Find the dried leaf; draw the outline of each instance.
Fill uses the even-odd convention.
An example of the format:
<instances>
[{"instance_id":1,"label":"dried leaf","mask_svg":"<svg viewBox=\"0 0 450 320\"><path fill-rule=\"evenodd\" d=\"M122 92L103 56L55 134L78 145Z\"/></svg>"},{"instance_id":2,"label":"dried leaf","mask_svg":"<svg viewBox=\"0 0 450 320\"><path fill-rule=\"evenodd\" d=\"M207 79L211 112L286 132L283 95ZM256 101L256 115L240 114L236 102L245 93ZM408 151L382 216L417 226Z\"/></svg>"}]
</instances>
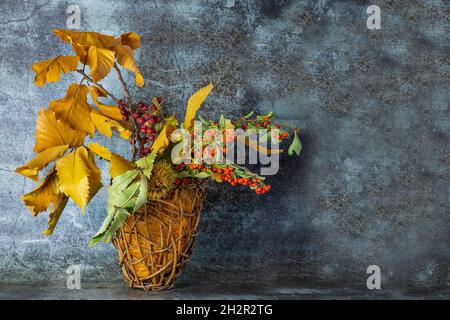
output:
<instances>
[{"instance_id":1,"label":"dried leaf","mask_svg":"<svg viewBox=\"0 0 450 320\"><path fill-rule=\"evenodd\" d=\"M210 84L202 88L195 93L189 98L186 113L185 120L184 124L186 129L190 129L192 127L197 110L198 110L206 98L213 88L213 84L211 82Z\"/></svg>"},{"instance_id":2,"label":"dried leaf","mask_svg":"<svg viewBox=\"0 0 450 320\"><path fill-rule=\"evenodd\" d=\"M93 158L84 147L80 147L68 155L57 160L56 165L56 169L60 184L60 188L66 195L71 197L80 207L84 213L86 205L95 194L101 186L100 175L100 171L95 165Z\"/></svg>"},{"instance_id":3,"label":"dried leaf","mask_svg":"<svg viewBox=\"0 0 450 320\"><path fill-rule=\"evenodd\" d=\"M62 41L71 43L76 42L82 45L89 46L96 46L102 48L106 48L113 45L118 42L114 37L110 35L106 35L95 32L88 32L72 30L55 29L53 31Z\"/></svg>"},{"instance_id":4,"label":"dried leaf","mask_svg":"<svg viewBox=\"0 0 450 320\"><path fill-rule=\"evenodd\" d=\"M57 146L49 148L40 153L31 160L24 165L25 166L18 167L15 171L20 174L33 180L38 181L39 179L38 172L42 169L48 164L57 158L61 157L64 153L69 147L68 145L63 145L61 146Z\"/></svg>"},{"instance_id":5,"label":"dried leaf","mask_svg":"<svg viewBox=\"0 0 450 320\"><path fill-rule=\"evenodd\" d=\"M136 49L140 47L140 36L137 34L133 32L128 32L130 33L125 33L120 36L122 46L123 45L129 46L132 50Z\"/></svg>"},{"instance_id":6,"label":"dried leaf","mask_svg":"<svg viewBox=\"0 0 450 320\"><path fill-rule=\"evenodd\" d=\"M79 58L78 56L57 56L57 57L47 60L35 63L32 66L33 71L36 73L34 80L35 84L40 87L44 86L48 82L56 82L60 80L61 72L67 73L76 70L78 64Z\"/></svg>"},{"instance_id":7,"label":"dried leaf","mask_svg":"<svg viewBox=\"0 0 450 320\"><path fill-rule=\"evenodd\" d=\"M86 132L92 136L94 132L94 124L90 118L90 112L92 108L87 102L87 97L88 89L86 85L80 85L75 83L70 85L64 98L50 102L49 109L55 112L57 118L66 121L72 128Z\"/></svg>"},{"instance_id":8,"label":"dried leaf","mask_svg":"<svg viewBox=\"0 0 450 320\"><path fill-rule=\"evenodd\" d=\"M85 133L78 130L73 130L64 120L57 120L54 112L50 110L41 109L38 114L36 125L36 143L34 149L35 152L41 152L51 147L58 146L68 145L71 147L78 146L82 144L85 138Z\"/></svg>"},{"instance_id":9,"label":"dried leaf","mask_svg":"<svg viewBox=\"0 0 450 320\"><path fill-rule=\"evenodd\" d=\"M52 168L38 186L30 192L24 195L21 199L34 217L41 212L47 210L52 203L54 208L58 206L62 196L59 190L58 180L54 168Z\"/></svg>"},{"instance_id":10,"label":"dried leaf","mask_svg":"<svg viewBox=\"0 0 450 320\"><path fill-rule=\"evenodd\" d=\"M112 133L113 128L117 130L121 138L129 140L132 136L132 132L124 127L118 122L105 116L101 114L95 110L92 110L90 115L96 129L103 135L111 139Z\"/></svg>"},{"instance_id":11,"label":"dried leaf","mask_svg":"<svg viewBox=\"0 0 450 320\"><path fill-rule=\"evenodd\" d=\"M112 46L120 43L120 40L115 39L113 36L107 35L102 34L94 32L84 32L80 31L68 30L57 29L52 31L63 41L66 42L71 43L74 50L79 57L82 62L84 62L88 53L88 49L92 46L99 48L108 48Z\"/></svg>"},{"instance_id":12,"label":"dried leaf","mask_svg":"<svg viewBox=\"0 0 450 320\"><path fill-rule=\"evenodd\" d=\"M105 160L110 161L111 161L112 153L105 147L97 143L88 143L88 149L97 155Z\"/></svg>"},{"instance_id":13,"label":"dried leaf","mask_svg":"<svg viewBox=\"0 0 450 320\"><path fill-rule=\"evenodd\" d=\"M118 176L127 171L131 170L135 168L135 165L131 162L124 158L119 155L112 153L111 156L110 172L111 178L114 178Z\"/></svg>"},{"instance_id":14,"label":"dried leaf","mask_svg":"<svg viewBox=\"0 0 450 320\"><path fill-rule=\"evenodd\" d=\"M107 49L99 48L95 46L91 46L88 50L88 54L87 56L86 63L90 68L90 72L89 74L92 78L94 82L98 82L107 76L114 64L115 60L115 55L114 51Z\"/></svg>"},{"instance_id":15,"label":"dried leaf","mask_svg":"<svg viewBox=\"0 0 450 320\"><path fill-rule=\"evenodd\" d=\"M178 123L174 115L172 115L166 122L165 126L163 128L154 142L152 146L152 152L157 153L161 153L169 146L170 142L170 137L173 131L175 130Z\"/></svg>"},{"instance_id":16,"label":"dried leaf","mask_svg":"<svg viewBox=\"0 0 450 320\"><path fill-rule=\"evenodd\" d=\"M144 79L140 71L135 62L134 57L134 53L132 49L128 46L121 45L119 46L115 46L111 49L116 53L116 56L118 63L126 69L134 73L135 75L135 79L136 85L140 87L144 85Z\"/></svg>"},{"instance_id":17,"label":"dried leaf","mask_svg":"<svg viewBox=\"0 0 450 320\"><path fill-rule=\"evenodd\" d=\"M122 121L122 116L120 112L120 108L116 106L110 105L105 105L98 101L99 97L106 97L107 95L102 89L94 85L92 85L89 90L93 101L102 114L121 123L123 125L122 126L126 127L126 122Z\"/></svg>"},{"instance_id":18,"label":"dried leaf","mask_svg":"<svg viewBox=\"0 0 450 320\"><path fill-rule=\"evenodd\" d=\"M50 236L53 232L60 217L62 212L67 204L68 198L67 196L61 193L60 201L57 202L59 203L54 204L52 209L49 215L48 227L44 232L43 230L43 235Z\"/></svg>"},{"instance_id":19,"label":"dried leaf","mask_svg":"<svg viewBox=\"0 0 450 320\"><path fill-rule=\"evenodd\" d=\"M216 173L212 173L211 177L214 181L219 182L221 183L222 181L222 174L215 172Z\"/></svg>"}]
</instances>

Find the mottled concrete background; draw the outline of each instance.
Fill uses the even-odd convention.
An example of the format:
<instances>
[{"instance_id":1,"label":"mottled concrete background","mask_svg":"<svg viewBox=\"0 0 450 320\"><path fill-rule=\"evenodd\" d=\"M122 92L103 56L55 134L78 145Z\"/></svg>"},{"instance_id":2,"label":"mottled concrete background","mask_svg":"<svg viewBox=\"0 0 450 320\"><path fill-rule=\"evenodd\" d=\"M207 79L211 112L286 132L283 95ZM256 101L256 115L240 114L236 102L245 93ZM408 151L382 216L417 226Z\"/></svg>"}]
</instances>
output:
<instances>
[{"instance_id":1,"label":"mottled concrete background","mask_svg":"<svg viewBox=\"0 0 450 320\"><path fill-rule=\"evenodd\" d=\"M0 71L1 149L0 164L0 277L2 282L51 282L64 280L66 267L71 263L82 264L84 280L106 282L120 279L115 252L109 244L87 250L87 242L99 226L105 213L106 189L96 196L84 217L73 203L68 205L53 236L49 239L41 235L47 224L47 214L32 218L20 201L20 196L33 188L34 183L14 173L14 168L33 157L35 119L39 108L64 95L65 88L76 76L64 76L61 84L50 84L39 90L33 84L32 62L71 51L50 32L54 28L65 28L68 5L78 4L82 13L81 29L113 34L134 31L142 36L138 60L147 82L142 90L133 89L134 94L143 99L158 95L164 97L171 109L182 111L190 94L212 79L217 87L202 109L204 115L236 117L252 109L259 112L274 110L280 117L305 130L302 136L304 151L300 158L282 158L282 174L270 179L274 190L260 197L228 188L211 187L203 214L202 230L189 266L182 280L210 283L219 280L291 281L295 285L365 288L367 265L375 264L381 267L383 288L446 290L449 282L450 172L449 7L447 1L326 1L257 0L177 1L93 1L89 0L59 1L3 0L0 4ZM382 30L368 30L366 8L375 3L382 8ZM120 152L129 146L116 140L99 139ZM119 93L115 79L107 79L104 85Z\"/></svg>"}]
</instances>

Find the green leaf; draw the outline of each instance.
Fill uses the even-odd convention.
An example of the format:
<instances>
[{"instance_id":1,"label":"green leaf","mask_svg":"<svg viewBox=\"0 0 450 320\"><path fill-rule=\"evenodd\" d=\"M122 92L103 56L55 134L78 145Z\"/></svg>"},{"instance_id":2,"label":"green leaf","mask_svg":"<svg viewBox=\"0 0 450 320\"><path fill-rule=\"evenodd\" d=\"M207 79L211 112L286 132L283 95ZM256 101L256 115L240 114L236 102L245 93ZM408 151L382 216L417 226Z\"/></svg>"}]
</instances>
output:
<instances>
[{"instance_id":1,"label":"green leaf","mask_svg":"<svg viewBox=\"0 0 450 320\"><path fill-rule=\"evenodd\" d=\"M92 238L89 244L89 248L95 245L104 238L106 242L106 235L112 232L113 223L115 222L114 228L121 221L126 221L121 219L118 219L117 214L123 210L127 213L127 209L132 211L136 203L136 193L139 187L139 180L135 180L139 174L139 170L129 170L113 179L112 185L109 189L108 208L108 213L97 233ZM117 231L121 225L115 230Z\"/></svg>"},{"instance_id":2,"label":"green leaf","mask_svg":"<svg viewBox=\"0 0 450 320\"><path fill-rule=\"evenodd\" d=\"M138 160L135 162L136 164L142 171L147 178L150 178L153 168L153 165L155 160L157 156L157 152L151 153L151 154Z\"/></svg>"},{"instance_id":3,"label":"green leaf","mask_svg":"<svg viewBox=\"0 0 450 320\"><path fill-rule=\"evenodd\" d=\"M209 125L209 122L206 120L200 115L198 117L204 126L205 125Z\"/></svg>"},{"instance_id":4,"label":"green leaf","mask_svg":"<svg viewBox=\"0 0 450 320\"><path fill-rule=\"evenodd\" d=\"M207 178L211 176L212 175L206 172L200 172L195 175L193 175L193 177L203 179Z\"/></svg>"},{"instance_id":5,"label":"green leaf","mask_svg":"<svg viewBox=\"0 0 450 320\"><path fill-rule=\"evenodd\" d=\"M145 175L141 175L140 185L139 189L139 193L134 207L133 212L135 212L142 206L147 202L147 197L148 189L147 178Z\"/></svg>"},{"instance_id":6,"label":"green leaf","mask_svg":"<svg viewBox=\"0 0 450 320\"><path fill-rule=\"evenodd\" d=\"M123 224L126 220L128 218L129 214L125 209L119 209L114 217L113 221L112 221L110 226L106 232L104 237L104 241L107 243L111 241L111 240L115 235L117 231L121 228Z\"/></svg>"},{"instance_id":7,"label":"green leaf","mask_svg":"<svg viewBox=\"0 0 450 320\"><path fill-rule=\"evenodd\" d=\"M108 206L111 206L121 208L134 208L134 207L136 200L136 194L140 184L138 180L132 182L127 188L120 192L110 193Z\"/></svg>"},{"instance_id":8,"label":"green leaf","mask_svg":"<svg viewBox=\"0 0 450 320\"><path fill-rule=\"evenodd\" d=\"M221 114L220 119L220 126L221 128L225 128L225 118L223 114Z\"/></svg>"},{"instance_id":9,"label":"green leaf","mask_svg":"<svg viewBox=\"0 0 450 320\"><path fill-rule=\"evenodd\" d=\"M252 110L251 112L244 116L243 118L246 119L251 118L249 117L253 116L254 112Z\"/></svg>"},{"instance_id":10,"label":"green leaf","mask_svg":"<svg viewBox=\"0 0 450 320\"><path fill-rule=\"evenodd\" d=\"M299 155L302 149L302 145L300 141L296 131L294 133L294 138L288 150L288 154L293 156L294 152L298 155Z\"/></svg>"},{"instance_id":11,"label":"green leaf","mask_svg":"<svg viewBox=\"0 0 450 320\"><path fill-rule=\"evenodd\" d=\"M109 187L109 192L112 193L119 192L123 190L138 176L139 172L139 171L134 169L132 170L127 171L113 179L113 182L110 188Z\"/></svg>"}]
</instances>

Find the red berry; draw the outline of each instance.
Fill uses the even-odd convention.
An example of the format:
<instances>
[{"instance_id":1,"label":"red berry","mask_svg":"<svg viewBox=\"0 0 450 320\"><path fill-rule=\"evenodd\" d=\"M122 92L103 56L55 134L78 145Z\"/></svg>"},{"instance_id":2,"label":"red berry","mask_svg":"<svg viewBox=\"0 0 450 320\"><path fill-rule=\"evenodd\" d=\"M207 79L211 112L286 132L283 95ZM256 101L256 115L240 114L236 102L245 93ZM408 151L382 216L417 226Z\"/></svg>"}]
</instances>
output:
<instances>
[{"instance_id":1,"label":"red berry","mask_svg":"<svg viewBox=\"0 0 450 320\"><path fill-rule=\"evenodd\" d=\"M132 116L134 117L132 118L138 118L139 116L138 112L134 112Z\"/></svg>"},{"instance_id":2,"label":"red berry","mask_svg":"<svg viewBox=\"0 0 450 320\"><path fill-rule=\"evenodd\" d=\"M146 114L143 115L143 117L145 120L149 120L151 117L151 115L146 113Z\"/></svg>"},{"instance_id":3,"label":"red berry","mask_svg":"<svg viewBox=\"0 0 450 320\"><path fill-rule=\"evenodd\" d=\"M162 98L160 97L156 97L156 100L158 104L161 104L162 102Z\"/></svg>"},{"instance_id":4,"label":"red berry","mask_svg":"<svg viewBox=\"0 0 450 320\"><path fill-rule=\"evenodd\" d=\"M142 133L146 133L147 131L147 127L145 126L141 126L140 130Z\"/></svg>"},{"instance_id":5,"label":"red berry","mask_svg":"<svg viewBox=\"0 0 450 320\"><path fill-rule=\"evenodd\" d=\"M137 123L141 125L145 122L144 118L141 117L137 119Z\"/></svg>"},{"instance_id":6,"label":"red berry","mask_svg":"<svg viewBox=\"0 0 450 320\"><path fill-rule=\"evenodd\" d=\"M155 123L155 119L153 118L149 118L147 122L149 126L150 125L151 126Z\"/></svg>"},{"instance_id":7,"label":"red berry","mask_svg":"<svg viewBox=\"0 0 450 320\"><path fill-rule=\"evenodd\" d=\"M121 109L120 111L121 115L128 115L128 111L124 109Z\"/></svg>"}]
</instances>

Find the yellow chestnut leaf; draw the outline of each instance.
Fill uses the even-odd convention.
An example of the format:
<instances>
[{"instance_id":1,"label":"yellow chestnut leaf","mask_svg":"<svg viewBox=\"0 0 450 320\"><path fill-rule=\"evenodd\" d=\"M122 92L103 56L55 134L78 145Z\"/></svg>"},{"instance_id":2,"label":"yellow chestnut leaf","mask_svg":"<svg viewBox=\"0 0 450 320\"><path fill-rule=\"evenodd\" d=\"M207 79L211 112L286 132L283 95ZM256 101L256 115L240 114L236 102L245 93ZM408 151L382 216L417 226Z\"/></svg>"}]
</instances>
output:
<instances>
[{"instance_id":1,"label":"yellow chestnut leaf","mask_svg":"<svg viewBox=\"0 0 450 320\"><path fill-rule=\"evenodd\" d=\"M88 160L87 164L90 171L89 178L89 199L88 201L94 197L98 190L102 187L101 178L101 173L100 169L96 166L95 160L94 153L90 151L88 151Z\"/></svg>"},{"instance_id":2,"label":"yellow chestnut leaf","mask_svg":"<svg viewBox=\"0 0 450 320\"><path fill-rule=\"evenodd\" d=\"M88 52L89 47L94 46L98 48L108 48L114 45L120 44L120 39L119 41L112 36L98 33L94 32L86 32L70 30L55 29L53 31L62 41L70 43L72 45L73 49L80 58L83 63Z\"/></svg>"},{"instance_id":3,"label":"yellow chestnut leaf","mask_svg":"<svg viewBox=\"0 0 450 320\"><path fill-rule=\"evenodd\" d=\"M100 48L95 46L91 46L88 50L87 54L86 63L90 68L90 72L89 74L92 78L94 82L98 82L107 76L114 64L115 60L115 55L114 51L108 49Z\"/></svg>"},{"instance_id":4,"label":"yellow chestnut leaf","mask_svg":"<svg viewBox=\"0 0 450 320\"><path fill-rule=\"evenodd\" d=\"M73 199L76 204L81 208L84 213L85 207L101 186L100 175L100 171L96 166L93 158L83 146L81 146L68 155L56 161L56 169L60 185L60 190Z\"/></svg>"},{"instance_id":5,"label":"yellow chestnut leaf","mask_svg":"<svg viewBox=\"0 0 450 320\"><path fill-rule=\"evenodd\" d=\"M86 132L92 136L94 132L94 125L90 118L90 112L92 108L87 102L87 97L88 89L86 85L81 85L74 83L70 85L64 98L54 101L49 104L49 109L55 112L57 118L66 121L72 128Z\"/></svg>"},{"instance_id":6,"label":"yellow chestnut leaf","mask_svg":"<svg viewBox=\"0 0 450 320\"><path fill-rule=\"evenodd\" d=\"M121 138L129 140L132 134L132 132L124 127L118 122L103 115L95 110L92 110L90 115L96 129L103 135L111 139L112 133L113 128L117 130Z\"/></svg>"},{"instance_id":7,"label":"yellow chestnut leaf","mask_svg":"<svg viewBox=\"0 0 450 320\"><path fill-rule=\"evenodd\" d=\"M152 152L154 153L158 152L161 153L169 146L170 142L170 138L172 133L176 128L178 122L175 117L175 115L173 115L167 120L165 125L152 145Z\"/></svg>"},{"instance_id":8,"label":"yellow chestnut leaf","mask_svg":"<svg viewBox=\"0 0 450 320\"><path fill-rule=\"evenodd\" d=\"M33 71L36 73L34 80L35 84L40 87L44 86L48 82L56 82L60 80L61 72L67 73L71 71L75 71L78 65L79 57L77 56L57 56L57 57L47 60L35 63L32 66Z\"/></svg>"},{"instance_id":9,"label":"yellow chestnut leaf","mask_svg":"<svg viewBox=\"0 0 450 320\"><path fill-rule=\"evenodd\" d=\"M43 235L50 236L53 232L60 217L62 212L64 209L67 203L68 199L68 197L62 193L60 193L61 196L56 203L52 206L52 210L50 211L48 223L48 227L44 232L43 230Z\"/></svg>"},{"instance_id":10,"label":"yellow chestnut leaf","mask_svg":"<svg viewBox=\"0 0 450 320\"><path fill-rule=\"evenodd\" d=\"M82 131L72 129L64 120L57 120L54 112L50 110L40 109L37 119L36 126L36 143L34 149L35 152L41 152L51 147L68 145L72 147L81 145L84 141L86 134Z\"/></svg>"},{"instance_id":11,"label":"yellow chestnut leaf","mask_svg":"<svg viewBox=\"0 0 450 320\"><path fill-rule=\"evenodd\" d=\"M213 88L213 84L211 82L210 84L202 88L195 93L190 97L188 101L186 113L185 120L184 124L186 129L190 129L192 127L197 110L199 109L202 104Z\"/></svg>"},{"instance_id":12,"label":"yellow chestnut leaf","mask_svg":"<svg viewBox=\"0 0 450 320\"><path fill-rule=\"evenodd\" d=\"M132 49L128 46L120 45L122 46L115 46L112 48L116 54L116 56L118 63L126 69L134 73L135 75L135 79L136 85L140 87L144 85L144 79L134 60L134 53Z\"/></svg>"},{"instance_id":13,"label":"yellow chestnut leaf","mask_svg":"<svg viewBox=\"0 0 450 320\"><path fill-rule=\"evenodd\" d=\"M112 179L129 170L131 170L135 168L135 164L131 162L117 154L111 153L111 154L110 175Z\"/></svg>"},{"instance_id":14,"label":"yellow chestnut leaf","mask_svg":"<svg viewBox=\"0 0 450 320\"><path fill-rule=\"evenodd\" d=\"M48 173L44 179L30 192L24 195L21 199L34 217L41 212L47 210L50 205L53 204L53 208L57 207L59 202L61 201L62 195L59 190L58 179L55 172L55 168L52 168Z\"/></svg>"},{"instance_id":15,"label":"yellow chestnut leaf","mask_svg":"<svg viewBox=\"0 0 450 320\"><path fill-rule=\"evenodd\" d=\"M71 43L72 42L76 42L83 45L88 46L95 46L99 47L106 48L113 45L117 42L114 36L102 34L95 32L88 32L72 30L55 29L53 31L62 41Z\"/></svg>"},{"instance_id":16,"label":"yellow chestnut leaf","mask_svg":"<svg viewBox=\"0 0 450 320\"><path fill-rule=\"evenodd\" d=\"M127 32L129 33L125 33L120 36L121 44L124 45L129 46L132 50L136 49L140 47L140 37L137 33L131 32Z\"/></svg>"},{"instance_id":17,"label":"yellow chestnut leaf","mask_svg":"<svg viewBox=\"0 0 450 320\"><path fill-rule=\"evenodd\" d=\"M105 147L97 143L88 143L88 149L97 155L105 160L110 161L111 161L112 153Z\"/></svg>"},{"instance_id":18,"label":"yellow chestnut leaf","mask_svg":"<svg viewBox=\"0 0 450 320\"><path fill-rule=\"evenodd\" d=\"M14 171L37 182L39 179L38 172L48 164L57 158L61 157L64 153L69 147L68 145L60 145L62 146L57 146L49 148L40 153L27 163L23 166L19 167Z\"/></svg>"},{"instance_id":19,"label":"yellow chestnut leaf","mask_svg":"<svg viewBox=\"0 0 450 320\"><path fill-rule=\"evenodd\" d=\"M89 89L92 99L94 103L100 111L101 113L110 118L120 122L123 126L126 126L126 122L122 121L122 116L120 112L120 109L116 106L103 104L97 100L101 97L106 97L107 95L101 88L93 85Z\"/></svg>"},{"instance_id":20,"label":"yellow chestnut leaf","mask_svg":"<svg viewBox=\"0 0 450 320\"><path fill-rule=\"evenodd\" d=\"M215 181L220 183L223 182L222 179L222 174L215 172L216 173L212 173L211 178Z\"/></svg>"}]
</instances>

